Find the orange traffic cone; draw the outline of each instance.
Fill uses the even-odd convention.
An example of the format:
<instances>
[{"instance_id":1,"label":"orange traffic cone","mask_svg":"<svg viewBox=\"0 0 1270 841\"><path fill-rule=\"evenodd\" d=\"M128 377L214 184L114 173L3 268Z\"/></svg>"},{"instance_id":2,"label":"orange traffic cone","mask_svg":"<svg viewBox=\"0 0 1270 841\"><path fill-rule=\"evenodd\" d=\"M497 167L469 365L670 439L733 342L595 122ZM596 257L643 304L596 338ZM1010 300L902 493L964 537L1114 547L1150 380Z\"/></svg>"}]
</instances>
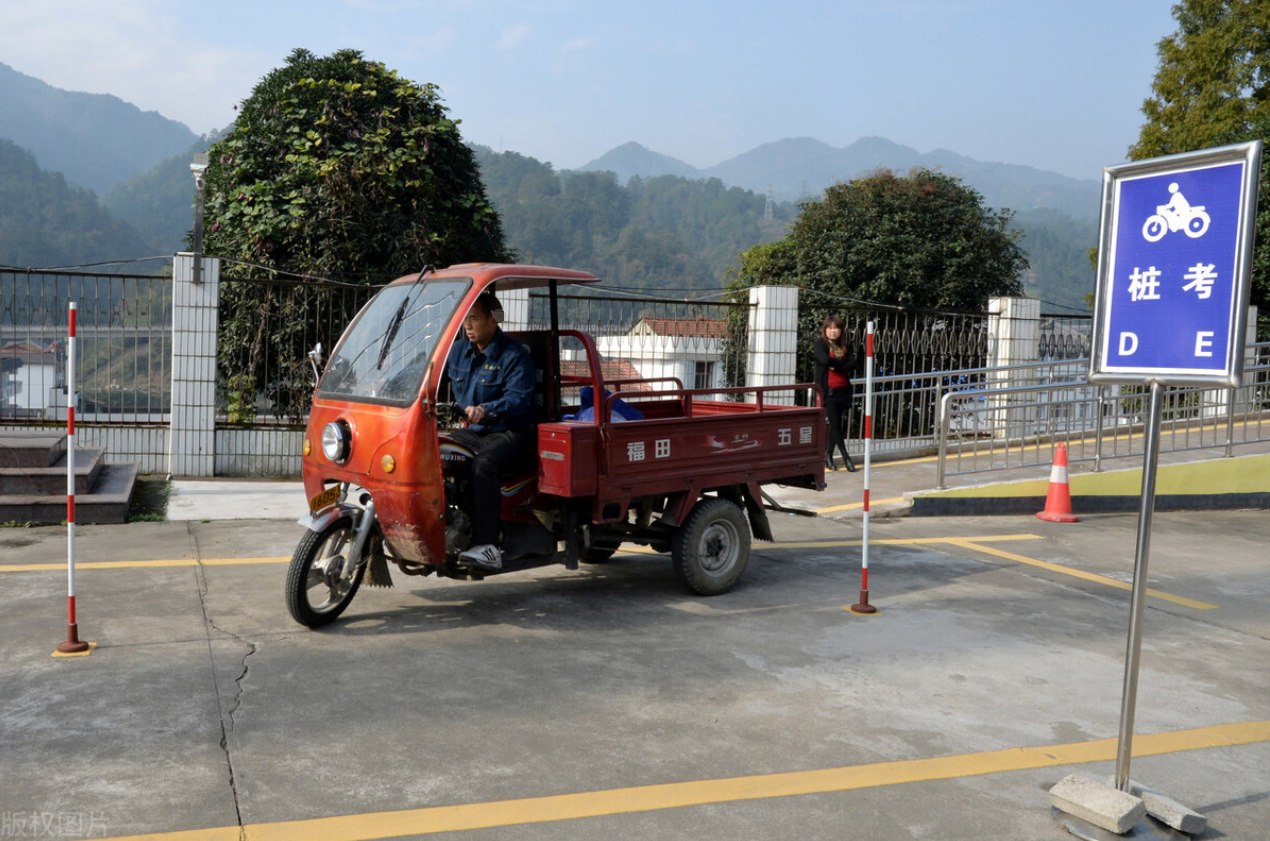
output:
<instances>
[{"instance_id":1,"label":"orange traffic cone","mask_svg":"<svg viewBox=\"0 0 1270 841\"><path fill-rule=\"evenodd\" d=\"M1046 502L1045 510L1036 514L1039 519L1064 523L1077 522L1079 518L1072 514L1068 474L1068 465L1066 445L1061 443L1056 446Z\"/></svg>"}]
</instances>

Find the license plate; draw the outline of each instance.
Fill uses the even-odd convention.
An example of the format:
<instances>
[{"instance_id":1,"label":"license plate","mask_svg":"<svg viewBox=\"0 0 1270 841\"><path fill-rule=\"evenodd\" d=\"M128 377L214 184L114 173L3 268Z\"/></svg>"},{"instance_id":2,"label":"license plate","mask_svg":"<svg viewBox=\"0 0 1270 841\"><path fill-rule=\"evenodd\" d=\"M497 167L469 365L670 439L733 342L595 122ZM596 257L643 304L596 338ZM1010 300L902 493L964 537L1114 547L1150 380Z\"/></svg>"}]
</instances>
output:
<instances>
[{"instance_id":1,"label":"license plate","mask_svg":"<svg viewBox=\"0 0 1270 841\"><path fill-rule=\"evenodd\" d=\"M316 495L309 500L311 514L316 514L336 503L339 499L341 486L337 484L331 486L322 492Z\"/></svg>"}]
</instances>

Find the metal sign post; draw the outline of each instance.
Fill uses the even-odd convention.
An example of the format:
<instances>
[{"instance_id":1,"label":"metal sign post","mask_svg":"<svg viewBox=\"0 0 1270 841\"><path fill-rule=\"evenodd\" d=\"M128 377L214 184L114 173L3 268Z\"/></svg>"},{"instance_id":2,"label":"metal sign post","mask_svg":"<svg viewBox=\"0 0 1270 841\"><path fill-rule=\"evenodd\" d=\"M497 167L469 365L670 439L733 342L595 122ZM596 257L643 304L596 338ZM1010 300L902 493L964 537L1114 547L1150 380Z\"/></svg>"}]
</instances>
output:
<instances>
[{"instance_id":1,"label":"metal sign post","mask_svg":"<svg viewBox=\"0 0 1270 841\"><path fill-rule=\"evenodd\" d=\"M75 389L76 380L75 371L76 354L77 302L70 302L68 312L68 337L66 361L67 425L66 461L67 465L67 561L68 615L67 638L56 646L54 656L73 656L91 654L92 644L79 640L76 607L75 574L75 414L77 397Z\"/></svg>"},{"instance_id":2,"label":"metal sign post","mask_svg":"<svg viewBox=\"0 0 1270 841\"><path fill-rule=\"evenodd\" d=\"M1201 385L1231 388L1240 385L1262 142L1254 142L1111 167L1104 171L1102 220L1090 382L1139 384L1150 386L1142 487L1116 767L1114 780L1117 790L1128 791L1157 465L1164 385Z\"/></svg>"},{"instance_id":3,"label":"metal sign post","mask_svg":"<svg viewBox=\"0 0 1270 841\"><path fill-rule=\"evenodd\" d=\"M868 574L869 552L870 490L873 425L873 380L875 323L870 320L867 324L866 355L866 380L864 430L864 453L862 562L860 602L849 606L852 612L868 615L877 613L876 608L869 604Z\"/></svg>"}]
</instances>

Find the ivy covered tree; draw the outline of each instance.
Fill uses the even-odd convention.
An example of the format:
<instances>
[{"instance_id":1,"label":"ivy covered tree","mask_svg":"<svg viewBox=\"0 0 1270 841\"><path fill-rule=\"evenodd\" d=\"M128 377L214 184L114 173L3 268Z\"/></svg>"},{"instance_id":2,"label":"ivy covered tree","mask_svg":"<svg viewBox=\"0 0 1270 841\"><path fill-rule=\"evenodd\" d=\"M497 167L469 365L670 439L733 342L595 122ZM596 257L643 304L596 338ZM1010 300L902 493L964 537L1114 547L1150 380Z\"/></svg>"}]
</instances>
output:
<instances>
[{"instance_id":1,"label":"ivy covered tree","mask_svg":"<svg viewBox=\"0 0 1270 841\"><path fill-rule=\"evenodd\" d=\"M1159 64L1152 87L1153 94L1141 107L1146 119L1137 142L1129 149L1130 159L1137 160L1207 148L1220 144L1226 136L1247 132L1256 121L1270 118L1270 4L1262 0L1181 0L1172 9L1179 30L1158 43Z\"/></svg>"},{"instance_id":2,"label":"ivy covered tree","mask_svg":"<svg viewBox=\"0 0 1270 841\"><path fill-rule=\"evenodd\" d=\"M226 281L221 292L219 360L227 394L238 420L251 419L256 398L266 393L277 411L298 420L306 409L307 386L303 381L304 344L321 310L336 332L349 321L364 297L334 296L318 278L363 285L381 283L429 265L508 259L499 218L488 200L475 161L433 85L415 83L349 49L320 58L303 49L293 51L284 66L266 75L243 103L232 131L210 149L203 247L206 253L309 278L298 288L258 282ZM297 374L292 379L265 371L266 358ZM323 339L330 348L339 333Z\"/></svg>"}]
</instances>

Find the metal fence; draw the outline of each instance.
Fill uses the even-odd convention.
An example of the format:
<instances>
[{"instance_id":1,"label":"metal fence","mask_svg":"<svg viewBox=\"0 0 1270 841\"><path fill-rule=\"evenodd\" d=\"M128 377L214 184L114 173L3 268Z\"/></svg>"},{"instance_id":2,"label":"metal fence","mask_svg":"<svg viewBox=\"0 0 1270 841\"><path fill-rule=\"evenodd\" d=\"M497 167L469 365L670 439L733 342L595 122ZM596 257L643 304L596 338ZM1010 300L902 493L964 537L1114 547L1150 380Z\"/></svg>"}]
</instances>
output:
<instances>
[{"instance_id":1,"label":"metal fence","mask_svg":"<svg viewBox=\"0 0 1270 841\"><path fill-rule=\"evenodd\" d=\"M891 457L928 455L936 453L939 443L939 415L941 403L946 396L955 395L958 405L974 405L987 400L987 390L994 382L1007 381L1037 387L1072 381L1073 360L1059 360L1052 362L934 371L924 373L875 376L873 382L873 451ZM856 384L858 396L855 406L844 415L844 437L850 449L859 452L863 446L863 423L865 382L862 377ZM951 425L952 430L975 434L975 416L967 413L956 413Z\"/></svg>"},{"instance_id":2,"label":"metal fence","mask_svg":"<svg viewBox=\"0 0 1270 841\"><path fill-rule=\"evenodd\" d=\"M1048 361L1087 358L1091 352L1092 330L1092 315L1063 315L1042 313L1039 328L1039 360Z\"/></svg>"},{"instance_id":3,"label":"metal fence","mask_svg":"<svg viewBox=\"0 0 1270 841\"><path fill-rule=\"evenodd\" d=\"M979 382L990 351L987 314L941 312L920 310L885 310L814 307L800 308L798 382L813 381L812 347L826 315L839 314L846 322L845 339L858 355L855 385L858 398L843 416L843 435L852 451L862 449L864 426L864 361L868 322L874 322L874 402L873 435L875 452L891 454L932 452L935 445L934 431L939 397L947 388Z\"/></svg>"},{"instance_id":4,"label":"metal fence","mask_svg":"<svg viewBox=\"0 0 1270 841\"><path fill-rule=\"evenodd\" d=\"M874 370L877 377L947 371L984 366L989 354L988 314L984 313L961 313L920 310L808 307L800 307L799 342L799 382L812 382L812 345L820 334L823 321L828 315L840 315L846 323L845 340L858 354L858 370L863 373L867 326L871 320L875 325Z\"/></svg>"},{"instance_id":5,"label":"metal fence","mask_svg":"<svg viewBox=\"0 0 1270 841\"><path fill-rule=\"evenodd\" d=\"M0 361L2 390L0 421L35 423L66 419L66 344L69 302L77 303L77 365L78 419L86 423L162 423L171 408L171 369L172 282L171 277L11 270L0 272Z\"/></svg>"},{"instance_id":6,"label":"metal fence","mask_svg":"<svg viewBox=\"0 0 1270 841\"><path fill-rule=\"evenodd\" d=\"M284 425L301 426L308 414L314 382L307 354L319 342L328 355L357 312L378 291L380 287L221 276L217 377L217 423L241 427Z\"/></svg>"},{"instance_id":7,"label":"metal fence","mask_svg":"<svg viewBox=\"0 0 1270 841\"><path fill-rule=\"evenodd\" d=\"M1067 447L1069 463L1089 462L1098 471L1105 460L1143 455L1143 430L1150 392L1143 386L1097 386L1087 383L1088 359L1037 366L1038 376L1032 381L1012 381L1010 386L952 390L941 396L937 486L946 487L946 477L1022 467L1051 465L1054 446L1061 443ZM1167 388L1162 412L1161 453L1218 448L1227 456L1240 444L1270 441L1270 342L1261 342L1247 346L1243 385L1235 389Z\"/></svg>"}]
</instances>

